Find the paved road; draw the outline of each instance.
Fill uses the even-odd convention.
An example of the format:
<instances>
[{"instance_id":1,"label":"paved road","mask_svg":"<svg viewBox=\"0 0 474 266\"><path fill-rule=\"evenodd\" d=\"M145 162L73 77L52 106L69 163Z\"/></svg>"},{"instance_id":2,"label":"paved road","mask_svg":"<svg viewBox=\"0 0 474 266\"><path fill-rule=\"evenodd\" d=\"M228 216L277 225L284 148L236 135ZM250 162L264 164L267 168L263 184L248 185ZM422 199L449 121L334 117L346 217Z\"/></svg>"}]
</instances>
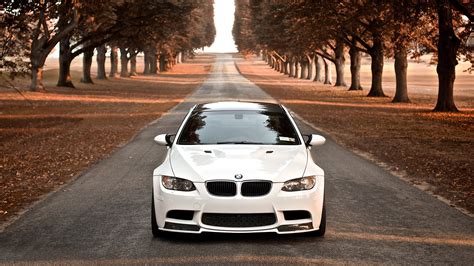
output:
<instances>
[{"instance_id":1,"label":"paved road","mask_svg":"<svg viewBox=\"0 0 474 266\"><path fill-rule=\"evenodd\" d=\"M152 239L149 222L152 170L165 155L165 150L152 142L154 135L165 132L174 132L187 110L196 102L231 99L272 101L270 96L241 76L234 67L234 59L228 55L218 55L212 74L200 89L167 114L145 129L131 142L100 163L92 167L77 180L40 203L0 234L0 262L52 262L128 264L161 263L220 264L225 262L238 264L257 263L267 264L282 263L341 263L345 262L372 263L384 262L401 263L472 264L474 260L474 220L393 176L380 168L329 140L326 145L313 150L317 163L327 171L328 232L324 240L298 235L254 234L237 234L179 235L166 239ZM315 131L305 125L301 125L303 132Z\"/></svg>"}]
</instances>

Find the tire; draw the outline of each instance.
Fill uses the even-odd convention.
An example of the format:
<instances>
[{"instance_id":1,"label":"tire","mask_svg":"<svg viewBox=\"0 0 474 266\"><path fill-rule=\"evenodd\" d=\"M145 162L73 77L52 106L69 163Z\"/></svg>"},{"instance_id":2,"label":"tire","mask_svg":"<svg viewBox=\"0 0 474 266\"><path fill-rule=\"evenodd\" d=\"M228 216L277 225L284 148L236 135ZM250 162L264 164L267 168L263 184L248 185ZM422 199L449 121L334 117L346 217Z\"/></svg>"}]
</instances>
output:
<instances>
[{"instance_id":1,"label":"tire","mask_svg":"<svg viewBox=\"0 0 474 266\"><path fill-rule=\"evenodd\" d=\"M161 236L162 234L159 229L156 220L155 207L154 202L154 198L152 194L151 212L151 225L152 233L155 238Z\"/></svg>"},{"instance_id":2,"label":"tire","mask_svg":"<svg viewBox=\"0 0 474 266\"><path fill-rule=\"evenodd\" d=\"M316 237L324 237L326 229L326 210L325 203L323 203L323 207L321 219L320 226L318 230L307 233L311 236Z\"/></svg>"}]
</instances>

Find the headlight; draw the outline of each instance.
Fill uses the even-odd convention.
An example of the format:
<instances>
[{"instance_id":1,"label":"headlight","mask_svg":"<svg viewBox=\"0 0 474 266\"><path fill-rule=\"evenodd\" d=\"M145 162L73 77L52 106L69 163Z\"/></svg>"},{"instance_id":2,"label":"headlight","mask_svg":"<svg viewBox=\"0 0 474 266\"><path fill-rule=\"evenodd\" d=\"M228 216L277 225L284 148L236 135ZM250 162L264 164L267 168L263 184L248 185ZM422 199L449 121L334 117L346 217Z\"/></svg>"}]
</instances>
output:
<instances>
[{"instance_id":1,"label":"headlight","mask_svg":"<svg viewBox=\"0 0 474 266\"><path fill-rule=\"evenodd\" d=\"M306 177L294 179L287 181L283 184L282 190L285 191L296 191L309 190L311 189L315 186L316 182L316 177L314 176L308 176Z\"/></svg>"},{"instance_id":2,"label":"headlight","mask_svg":"<svg viewBox=\"0 0 474 266\"><path fill-rule=\"evenodd\" d=\"M162 176L162 177L161 181L163 186L167 189L171 190L186 191L191 191L196 190L195 186L194 186L193 182L185 179L168 176Z\"/></svg>"}]
</instances>

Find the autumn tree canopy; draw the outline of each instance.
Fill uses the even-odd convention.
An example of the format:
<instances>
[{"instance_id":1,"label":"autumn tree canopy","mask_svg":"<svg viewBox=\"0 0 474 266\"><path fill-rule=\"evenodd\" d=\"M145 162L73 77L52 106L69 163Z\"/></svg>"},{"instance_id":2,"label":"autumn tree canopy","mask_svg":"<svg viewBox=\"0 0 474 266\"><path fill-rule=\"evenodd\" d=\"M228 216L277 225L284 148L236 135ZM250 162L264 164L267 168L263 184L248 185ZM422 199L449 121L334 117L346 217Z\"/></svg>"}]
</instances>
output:
<instances>
[{"instance_id":1,"label":"autumn tree canopy","mask_svg":"<svg viewBox=\"0 0 474 266\"><path fill-rule=\"evenodd\" d=\"M452 95L457 59L470 60L474 65L472 49L466 46L467 37L472 30L472 7L455 0L397 0L382 1L366 0L318 1L236 0L235 22L233 32L237 47L243 53L263 53L269 64L277 70L295 77L319 81L323 61L326 70L333 64L336 68L336 86L346 86L344 79L344 67L347 54L349 54L351 71L351 90L361 89L359 76L360 64L360 53L367 54L371 59L372 84L368 96L377 97L384 96L382 77L385 57L395 58L396 94L392 102L409 102L407 83L408 56L417 57L425 53L433 53L438 60L439 93L436 111L457 111ZM324 71L326 83L330 83L330 71Z\"/></svg>"},{"instance_id":2,"label":"autumn tree canopy","mask_svg":"<svg viewBox=\"0 0 474 266\"><path fill-rule=\"evenodd\" d=\"M8 0L2 5L0 24L2 31L0 42L1 69L11 74L30 73L32 78L30 89L36 91L44 90L42 83L42 71L46 58L58 44L60 49L60 71L58 86L72 86L69 69L72 59L83 54L84 65L82 82L92 82L90 75L90 67L94 50L97 49L97 59L99 71L98 78L106 78L104 67L107 48L111 51L112 76L117 72L117 49L121 50L121 75L126 76L133 74L136 56L140 51L145 53L147 73L158 73L158 59L162 64L161 70L166 70L176 57L191 53L195 49L210 45L214 41L215 31L213 16L213 0L182 1L178 0L147 0L139 1L133 0L107 1L81 0L53 0L31 1ZM129 71L127 66L131 63Z\"/></svg>"}]
</instances>

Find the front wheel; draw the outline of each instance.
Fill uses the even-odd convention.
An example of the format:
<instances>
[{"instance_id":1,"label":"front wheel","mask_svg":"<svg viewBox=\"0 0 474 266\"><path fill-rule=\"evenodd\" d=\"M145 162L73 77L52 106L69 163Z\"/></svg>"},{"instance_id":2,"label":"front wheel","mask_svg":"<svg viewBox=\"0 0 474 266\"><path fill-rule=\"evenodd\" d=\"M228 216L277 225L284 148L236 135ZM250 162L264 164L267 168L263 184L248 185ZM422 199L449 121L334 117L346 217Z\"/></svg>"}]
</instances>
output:
<instances>
[{"instance_id":1,"label":"front wheel","mask_svg":"<svg viewBox=\"0 0 474 266\"><path fill-rule=\"evenodd\" d=\"M156 216L155 209L154 198L152 194L151 212L151 225L152 233L154 237L158 237L161 236L161 233L159 229L156 220Z\"/></svg>"},{"instance_id":2,"label":"front wheel","mask_svg":"<svg viewBox=\"0 0 474 266\"><path fill-rule=\"evenodd\" d=\"M323 208L321 218L320 226L318 230L307 233L311 236L320 237L324 237L326 229L326 210L325 203L323 203Z\"/></svg>"}]
</instances>

